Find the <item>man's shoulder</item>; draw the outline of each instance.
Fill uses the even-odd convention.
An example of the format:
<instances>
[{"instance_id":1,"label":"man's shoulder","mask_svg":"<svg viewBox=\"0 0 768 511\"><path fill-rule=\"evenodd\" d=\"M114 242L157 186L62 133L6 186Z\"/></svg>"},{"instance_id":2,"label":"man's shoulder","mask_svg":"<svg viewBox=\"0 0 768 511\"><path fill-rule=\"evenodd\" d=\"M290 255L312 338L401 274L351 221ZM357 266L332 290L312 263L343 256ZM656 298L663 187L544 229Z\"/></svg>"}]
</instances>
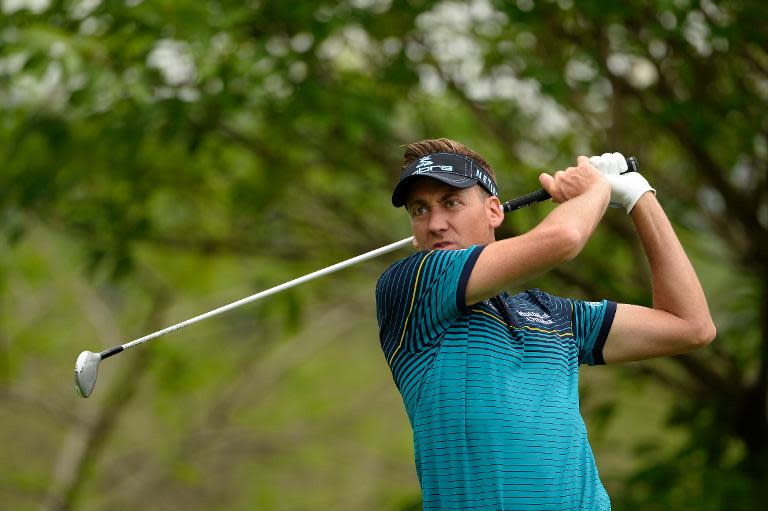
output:
<instances>
[{"instance_id":1,"label":"man's shoulder","mask_svg":"<svg viewBox=\"0 0 768 511\"><path fill-rule=\"evenodd\" d=\"M381 274L377 282L376 289L378 294L383 289L395 285L400 286L408 281L408 274L411 273L414 266L418 265L428 252L422 251L410 255L394 262Z\"/></svg>"},{"instance_id":2,"label":"man's shoulder","mask_svg":"<svg viewBox=\"0 0 768 511\"><path fill-rule=\"evenodd\" d=\"M397 273L408 267L413 265L415 261L420 261L429 252L423 251L412 254L406 257L400 259L394 262L383 272L379 278L379 281L394 273Z\"/></svg>"},{"instance_id":3,"label":"man's shoulder","mask_svg":"<svg viewBox=\"0 0 768 511\"><path fill-rule=\"evenodd\" d=\"M433 250L416 252L391 264L380 276L377 283L377 293L384 288L393 287L409 287L410 283L427 270L431 276L437 276L440 271L450 268L458 273L464 268L473 255L477 257L483 246L473 245L467 248L454 250ZM432 261L425 268L427 261Z\"/></svg>"}]
</instances>

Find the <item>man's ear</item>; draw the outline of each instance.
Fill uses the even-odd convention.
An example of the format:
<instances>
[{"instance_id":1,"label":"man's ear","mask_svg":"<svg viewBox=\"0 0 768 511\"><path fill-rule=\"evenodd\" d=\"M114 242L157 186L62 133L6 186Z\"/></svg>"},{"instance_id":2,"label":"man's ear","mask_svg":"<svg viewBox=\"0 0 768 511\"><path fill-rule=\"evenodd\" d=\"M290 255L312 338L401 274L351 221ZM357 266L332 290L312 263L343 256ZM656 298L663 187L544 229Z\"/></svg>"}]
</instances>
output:
<instances>
[{"instance_id":1,"label":"man's ear","mask_svg":"<svg viewBox=\"0 0 768 511\"><path fill-rule=\"evenodd\" d=\"M491 226L495 229L499 227L502 223L504 219L504 214L501 203L498 197L494 196L491 196L486 199L486 205L489 222Z\"/></svg>"}]
</instances>

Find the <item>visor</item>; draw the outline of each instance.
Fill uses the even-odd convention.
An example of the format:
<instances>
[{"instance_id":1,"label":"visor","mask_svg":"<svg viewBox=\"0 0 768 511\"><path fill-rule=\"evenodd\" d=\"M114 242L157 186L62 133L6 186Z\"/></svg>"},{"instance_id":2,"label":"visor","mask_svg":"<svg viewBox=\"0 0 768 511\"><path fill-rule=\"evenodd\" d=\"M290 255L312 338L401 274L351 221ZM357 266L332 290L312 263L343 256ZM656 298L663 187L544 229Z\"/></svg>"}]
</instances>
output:
<instances>
[{"instance_id":1,"label":"visor","mask_svg":"<svg viewBox=\"0 0 768 511\"><path fill-rule=\"evenodd\" d=\"M413 180L423 176L430 177L457 188L467 188L479 184L493 196L498 196L497 185L488 172L470 158L456 153L441 152L427 155L411 163L402 173L392 195L392 204L396 207L404 206L407 198L408 187Z\"/></svg>"}]
</instances>

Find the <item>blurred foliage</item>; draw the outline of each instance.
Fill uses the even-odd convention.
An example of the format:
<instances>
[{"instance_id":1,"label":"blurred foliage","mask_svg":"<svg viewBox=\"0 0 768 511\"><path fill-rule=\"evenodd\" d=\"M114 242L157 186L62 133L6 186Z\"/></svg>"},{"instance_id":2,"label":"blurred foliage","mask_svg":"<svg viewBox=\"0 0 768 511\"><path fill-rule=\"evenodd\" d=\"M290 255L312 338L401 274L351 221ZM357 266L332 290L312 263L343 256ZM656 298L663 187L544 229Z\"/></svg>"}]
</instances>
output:
<instances>
[{"instance_id":1,"label":"blurred foliage","mask_svg":"<svg viewBox=\"0 0 768 511\"><path fill-rule=\"evenodd\" d=\"M768 10L764 1L669 0L613 2L596 0L436 1L420 0L276 1L2 0L0 28L0 234L0 374L3 434L20 440L3 446L0 499L15 509L187 508L192 509L416 509L418 500L407 422L377 346L371 286L393 255L203 324L104 364L94 398L80 402L67 384L77 351L111 346L408 234L406 219L389 205L389 192L399 172L401 144L422 138L448 135L483 153L497 170L504 197L531 191L538 171L565 167L578 155L615 151L636 155L699 270L718 328L718 341L701 353L583 373L583 405L604 479L617 509L752 509L768 496L768 98ZM558 294L647 304L651 298L646 266L627 218L610 210L601 228L579 259L532 283ZM503 226L508 236L534 225L551 205L516 212ZM98 336L100 347L83 342Z\"/></svg>"}]
</instances>

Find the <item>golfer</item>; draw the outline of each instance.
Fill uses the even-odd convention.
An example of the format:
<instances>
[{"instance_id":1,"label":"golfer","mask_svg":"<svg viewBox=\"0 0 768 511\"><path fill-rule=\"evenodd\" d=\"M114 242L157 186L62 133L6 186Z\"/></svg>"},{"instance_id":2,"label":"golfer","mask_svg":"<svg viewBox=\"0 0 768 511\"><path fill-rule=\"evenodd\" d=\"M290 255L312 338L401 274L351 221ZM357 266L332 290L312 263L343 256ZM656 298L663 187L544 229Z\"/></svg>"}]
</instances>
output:
<instances>
[{"instance_id":1,"label":"golfer","mask_svg":"<svg viewBox=\"0 0 768 511\"><path fill-rule=\"evenodd\" d=\"M413 430L415 461L425 510L610 510L610 500L601 482L579 408L578 365L600 365L682 353L709 344L716 334L698 278L648 182L638 173L619 174L627 165L619 152L590 159L580 155L575 166L538 179L558 205L533 229L516 237L496 241L495 230L504 220L494 172L482 157L458 143L444 138L414 142L405 148L403 172L392 196L393 205L407 209L418 252L392 265L380 278L375 292L381 345L404 403ZM631 217L650 266L654 307L562 298L537 289L506 293L548 270L575 258L587 243L610 203L623 207Z\"/></svg>"}]
</instances>

